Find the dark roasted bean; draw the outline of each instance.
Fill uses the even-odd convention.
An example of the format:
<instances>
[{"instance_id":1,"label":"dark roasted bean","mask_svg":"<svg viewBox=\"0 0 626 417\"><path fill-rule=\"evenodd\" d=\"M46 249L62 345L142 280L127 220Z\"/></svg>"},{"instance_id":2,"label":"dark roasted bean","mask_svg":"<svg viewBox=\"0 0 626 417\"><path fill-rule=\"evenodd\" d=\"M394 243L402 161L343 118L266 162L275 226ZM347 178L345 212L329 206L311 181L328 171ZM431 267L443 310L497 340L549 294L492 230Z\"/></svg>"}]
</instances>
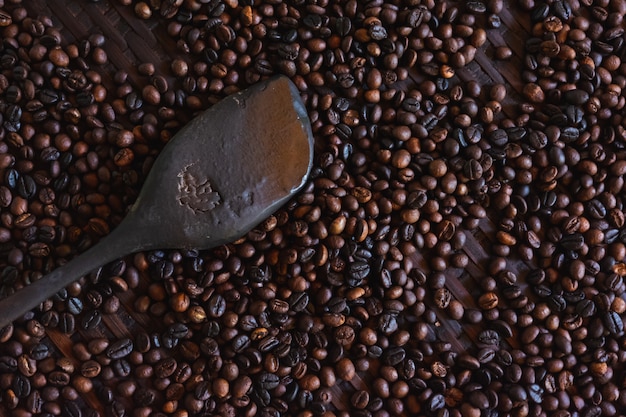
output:
<instances>
[{"instance_id":1,"label":"dark roasted bean","mask_svg":"<svg viewBox=\"0 0 626 417\"><path fill-rule=\"evenodd\" d=\"M483 330L478 336L478 340L482 343L488 345L496 345L498 344L500 339L498 334L496 331L488 330Z\"/></svg>"},{"instance_id":2,"label":"dark roasted bean","mask_svg":"<svg viewBox=\"0 0 626 417\"><path fill-rule=\"evenodd\" d=\"M46 358L47 358L50 353L50 349L49 349L48 345L47 345L43 343L39 343L31 347L29 353L30 357L34 359L35 360L42 360Z\"/></svg>"},{"instance_id":3,"label":"dark roasted bean","mask_svg":"<svg viewBox=\"0 0 626 417\"><path fill-rule=\"evenodd\" d=\"M613 311L610 311L604 314L604 323L609 332L613 334L619 334L623 332L623 322L619 314Z\"/></svg>"},{"instance_id":4,"label":"dark roasted bean","mask_svg":"<svg viewBox=\"0 0 626 417\"><path fill-rule=\"evenodd\" d=\"M131 339L120 339L110 344L106 351L106 356L111 359L119 359L129 355L133 350L134 345Z\"/></svg>"},{"instance_id":5,"label":"dark roasted bean","mask_svg":"<svg viewBox=\"0 0 626 417\"><path fill-rule=\"evenodd\" d=\"M79 406L76 402L72 401L68 401L63 403L63 416L66 417L82 417L82 412Z\"/></svg>"}]
</instances>

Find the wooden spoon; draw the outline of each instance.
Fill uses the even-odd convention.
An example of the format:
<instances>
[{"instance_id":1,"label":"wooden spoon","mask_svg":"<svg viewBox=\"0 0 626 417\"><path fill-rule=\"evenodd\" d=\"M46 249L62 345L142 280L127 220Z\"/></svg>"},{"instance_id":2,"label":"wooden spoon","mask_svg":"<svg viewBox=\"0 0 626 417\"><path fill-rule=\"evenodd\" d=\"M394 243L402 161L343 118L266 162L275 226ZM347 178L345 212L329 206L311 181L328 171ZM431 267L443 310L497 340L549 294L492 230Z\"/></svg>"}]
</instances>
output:
<instances>
[{"instance_id":1,"label":"wooden spoon","mask_svg":"<svg viewBox=\"0 0 626 417\"><path fill-rule=\"evenodd\" d=\"M288 78L279 76L227 97L198 116L179 131L167 144L155 162L135 203L121 224L97 244L65 265L0 301L0 328L4 327L76 280L102 265L134 252L157 249L208 249L240 238L275 211L304 186L312 165L313 147L312 131L305 107L296 88Z\"/></svg>"}]
</instances>

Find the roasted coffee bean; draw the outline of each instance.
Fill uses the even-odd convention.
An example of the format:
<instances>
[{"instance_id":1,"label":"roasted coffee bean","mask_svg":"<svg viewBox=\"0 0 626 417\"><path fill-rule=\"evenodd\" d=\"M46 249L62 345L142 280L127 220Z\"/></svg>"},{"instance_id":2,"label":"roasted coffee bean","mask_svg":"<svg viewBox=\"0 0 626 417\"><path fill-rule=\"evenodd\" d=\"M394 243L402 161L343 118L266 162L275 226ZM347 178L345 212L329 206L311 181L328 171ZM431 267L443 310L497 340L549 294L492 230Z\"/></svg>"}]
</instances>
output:
<instances>
[{"instance_id":1,"label":"roasted coffee bean","mask_svg":"<svg viewBox=\"0 0 626 417\"><path fill-rule=\"evenodd\" d=\"M476 359L481 363L488 363L495 359L496 354L496 351L490 348L482 348L477 354Z\"/></svg>"},{"instance_id":2,"label":"roasted coffee bean","mask_svg":"<svg viewBox=\"0 0 626 417\"><path fill-rule=\"evenodd\" d=\"M17 361L14 357L8 356L4 356L0 357L0 372L7 373L12 373L16 371L17 369Z\"/></svg>"},{"instance_id":3,"label":"roasted coffee bean","mask_svg":"<svg viewBox=\"0 0 626 417\"><path fill-rule=\"evenodd\" d=\"M489 310L497 307L499 300L498 295L493 292L487 292L480 296L480 297L478 301L479 307L484 310Z\"/></svg>"},{"instance_id":4,"label":"roasted coffee bean","mask_svg":"<svg viewBox=\"0 0 626 417\"><path fill-rule=\"evenodd\" d=\"M482 343L488 345L495 345L499 344L500 338L497 332L493 330L485 330L480 332L478 336L478 340Z\"/></svg>"},{"instance_id":5,"label":"roasted coffee bean","mask_svg":"<svg viewBox=\"0 0 626 417\"><path fill-rule=\"evenodd\" d=\"M566 250L575 251L581 249L585 243L584 237L579 233L572 233L574 234L563 236L560 243Z\"/></svg>"},{"instance_id":6,"label":"roasted coffee bean","mask_svg":"<svg viewBox=\"0 0 626 417\"><path fill-rule=\"evenodd\" d=\"M504 297L510 300L513 299L518 298L522 293L520 286L516 285L510 285L508 286L503 288L502 291Z\"/></svg>"},{"instance_id":7,"label":"roasted coffee bean","mask_svg":"<svg viewBox=\"0 0 626 417\"><path fill-rule=\"evenodd\" d=\"M70 377L68 373L59 371L52 371L48 376L48 381L51 385L61 387L67 386L68 385L70 381Z\"/></svg>"},{"instance_id":8,"label":"roasted coffee bean","mask_svg":"<svg viewBox=\"0 0 626 417\"><path fill-rule=\"evenodd\" d=\"M59 316L59 322L58 327L62 332L66 334L70 334L74 333L75 329L75 318L73 314L67 313L61 313Z\"/></svg>"},{"instance_id":9,"label":"roasted coffee bean","mask_svg":"<svg viewBox=\"0 0 626 417\"><path fill-rule=\"evenodd\" d=\"M168 334L177 339L181 339L185 338L188 334L189 333L189 329L185 324L181 323L174 323L173 325L169 326L166 332Z\"/></svg>"},{"instance_id":10,"label":"roasted coffee bean","mask_svg":"<svg viewBox=\"0 0 626 417\"><path fill-rule=\"evenodd\" d=\"M475 407L479 409L487 409L489 406L489 401L487 397L483 392L479 390L474 390L470 395L469 400L471 404Z\"/></svg>"},{"instance_id":11,"label":"roasted coffee bean","mask_svg":"<svg viewBox=\"0 0 626 417\"><path fill-rule=\"evenodd\" d=\"M254 68L259 74L264 75L269 75L273 73L274 71L271 64L268 60L262 59L260 59L255 62L254 67Z\"/></svg>"},{"instance_id":12,"label":"roasted coffee bean","mask_svg":"<svg viewBox=\"0 0 626 417\"><path fill-rule=\"evenodd\" d=\"M348 281L349 285L357 287L370 273L370 266L366 262L358 261L351 264L348 269Z\"/></svg>"},{"instance_id":13,"label":"roasted coffee bean","mask_svg":"<svg viewBox=\"0 0 626 417\"><path fill-rule=\"evenodd\" d=\"M1 11L0 12L0 26L4 27L8 26L12 23L12 19L11 14L8 13L3 10Z\"/></svg>"},{"instance_id":14,"label":"roasted coffee bean","mask_svg":"<svg viewBox=\"0 0 626 417\"><path fill-rule=\"evenodd\" d=\"M429 412L435 412L445 407L445 397L441 394L436 394L432 396L428 402L426 407Z\"/></svg>"},{"instance_id":15,"label":"roasted coffee bean","mask_svg":"<svg viewBox=\"0 0 626 417\"><path fill-rule=\"evenodd\" d=\"M602 415L602 409L597 405L586 405L582 411L581 416L586 417L598 417Z\"/></svg>"},{"instance_id":16,"label":"roasted coffee bean","mask_svg":"<svg viewBox=\"0 0 626 417\"><path fill-rule=\"evenodd\" d=\"M468 179L472 180L476 180L482 177L483 173L483 169L481 165L476 159L471 159L465 163L463 168L463 172Z\"/></svg>"},{"instance_id":17,"label":"roasted coffee bean","mask_svg":"<svg viewBox=\"0 0 626 417\"><path fill-rule=\"evenodd\" d=\"M597 219L603 219L606 217L607 213L606 209L602 202L596 199L592 199L587 205L587 211L592 218Z\"/></svg>"},{"instance_id":18,"label":"roasted coffee bean","mask_svg":"<svg viewBox=\"0 0 626 417\"><path fill-rule=\"evenodd\" d=\"M67 303L67 307L69 312L75 315L77 315L81 313L83 308L82 301L76 297L71 297L65 302Z\"/></svg>"},{"instance_id":19,"label":"roasted coffee bean","mask_svg":"<svg viewBox=\"0 0 626 417\"><path fill-rule=\"evenodd\" d=\"M250 344L250 340L248 336L243 334L235 337L232 342L232 349L237 353L239 353L246 349Z\"/></svg>"},{"instance_id":20,"label":"roasted coffee bean","mask_svg":"<svg viewBox=\"0 0 626 417\"><path fill-rule=\"evenodd\" d=\"M88 360L90 361L85 362L82 364L80 369L81 375L87 378L94 378L98 376L100 374L101 370L101 366L97 361L93 360Z\"/></svg>"},{"instance_id":21,"label":"roasted coffee bean","mask_svg":"<svg viewBox=\"0 0 626 417\"><path fill-rule=\"evenodd\" d=\"M575 309L577 314L578 314L582 317L590 317L595 314L596 308L595 309L595 304L592 300L586 299L585 299L578 302Z\"/></svg>"},{"instance_id":22,"label":"roasted coffee bean","mask_svg":"<svg viewBox=\"0 0 626 417\"><path fill-rule=\"evenodd\" d=\"M177 363L174 358L166 358L157 362L154 368L155 375L159 378L166 378L172 375L176 369Z\"/></svg>"},{"instance_id":23,"label":"roasted coffee bean","mask_svg":"<svg viewBox=\"0 0 626 417\"><path fill-rule=\"evenodd\" d=\"M513 336L513 331L511 327L506 321L502 320L494 320L491 324L492 329L496 331L501 337L505 338L509 338Z\"/></svg>"},{"instance_id":24,"label":"roasted coffee bean","mask_svg":"<svg viewBox=\"0 0 626 417\"><path fill-rule=\"evenodd\" d=\"M37 192L37 186L34 180L31 176L27 175L22 175L17 179L16 189L19 195L24 198L29 199L33 198Z\"/></svg>"},{"instance_id":25,"label":"roasted coffee bean","mask_svg":"<svg viewBox=\"0 0 626 417\"><path fill-rule=\"evenodd\" d=\"M108 358L113 359L119 359L128 356L133 350L134 345L131 339L120 339L110 344L105 353Z\"/></svg>"},{"instance_id":26,"label":"roasted coffee bean","mask_svg":"<svg viewBox=\"0 0 626 417\"><path fill-rule=\"evenodd\" d=\"M388 349L384 352L381 358L386 365L395 366L403 361L405 358L406 353L404 349L400 347L397 347Z\"/></svg>"},{"instance_id":27,"label":"roasted coffee bean","mask_svg":"<svg viewBox=\"0 0 626 417\"><path fill-rule=\"evenodd\" d=\"M133 395L133 399L134 403L141 407L145 407L151 405L156 400L156 395L154 391L146 388L140 387Z\"/></svg>"},{"instance_id":28,"label":"roasted coffee bean","mask_svg":"<svg viewBox=\"0 0 626 417\"><path fill-rule=\"evenodd\" d=\"M130 364L126 359L122 358L121 359L117 359L112 362L112 368L115 374L119 377L123 378L128 376L132 370Z\"/></svg>"},{"instance_id":29,"label":"roasted coffee bean","mask_svg":"<svg viewBox=\"0 0 626 417\"><path fill-rule=\"evenodd\" d=\"M502 366L506 367L511 365L513 361L512 355L506 350L501 350L503 349L496 351L496 362Z\"/></svg>"},{"instance_id":30,"label":"roasted coffee bean","mask_svg":"<svg viewBox=\"0 0 626 417\"><path fill-rule=\"evenodd\" d=\"M577 128L573 127L565 127L561 129L561 138L564 142L569 143L576 141L579 137L580 136L580 132Z\"/></svg>"},{"instance_id":31,"label":"roasted coffee bean","mask_svg":"<svg viewBox=\"0 0 626 417\"><path fill-rule=\"evenodd\" d=\"M32 377L37 371L36 361L30 358L26 355L21 355L18 359L17 366L18 370L24 375L28 377Z\"/></svg>"},{"instance_id":32,"label":"roasted coffee bean","mask_svg":"<svg viewBox=\"0 0 626 417\"><path fill-rule=\"evenodd\" d=\"M102 316L98 310L93 310L86 313L81 319L81 328L85 330L90 330L96 328L101 322Z\"/></svg>"},{"instance_id":33,"label":"roasted coffee bean","mask_svg":"<svg viewBox=\"0 0 626 417\"><path fill-rule=\"evenodd\" d=\"M211 317L220 317L224 314L226 306L226 302L222 296L218 294L216 294L210 298L208 304L208 312Z\"/></svg>"},{"instance_id":34,"label":"roasted coffee bean","mask_svg":"<svg viewBox=\"0 0 626 417\"><path fill-rule=\"evenodd\" d=\"M39 391L34 391L27 397L25 405L27 409L30 413L37 414L42 412L44 402Z\"/></svg>"},{"instance_id":35,"label":"roasted coffee bean","mask_svg":"<svg viewBox=\"0 0 626 417\"><path fill-rule=\"evenodd\" d=\"M255 403L262 407L266 407L270 404L271 400L271 396L268 390L264 389L255 389L251 392L250 396ZM309 404L310 400L306 399L306 400L301 398L302 394L300 394L298 400L298 405L302 408L306 408Z\"/></svg>"},{"instance_id":36,"label":"roasted coffee bean","mask_svg":"<svg viewBox=\"0 0 626 417\"><path fill-rule=\"evenodd\" d=\"M556 312L560 312L565 310L567 306L567 303L565 299L562 295L558 294L552 294L548 299L548 303L551 309Z\"/></svg>"},{"instance_id":37,"label":"roasted coffee bean","mask_svg":"<svg viewBox=\"0 0 626 417\"><path fill-rule=\"evenodd\" d=\"M48 357L50 353L50 349L47 344L43 343L38 343L34 345L33 345L30 350L29 352L29 356L33 359L37 361L42 360Z\"/></svg>"},{"instance_id":38,"label":"roasted coffee bean","mask_svg":"<svg viewBox=\"0 0 626 417\"><path fill-rule=\"evenodd\" d=\"M271 390L277 387L280 383L280 378L275 374L266 372L262 372L258 377L255 382L255 386L257 386L263 390Z\"/></svg>"},{"instance_id":39,"label":"roasted coffee bean","mask_svg":"<svg viewBox=\"0 0 626 417\"><path fill-rule=\"evenodd\" d=\"M437 290L436 291L434 297L435 301L435 305L436 304L438 308L443 309L447 308L450 303L451 299L451 295L449 291L445 288L441 288Z\"/></svg>"},{"instance_id":40,"label":"roasted coffee bean","mask_svg":"<svg viewBox=\"0 0 626 417\"><path fill-rule=\"evenodd\" d=\"M13 391L18 398L23 399L29 396L32 388L29 379L23 375L18 373L14 376L13 381L11 385Z\"/></svg>"},{"instance_id":41,"label":"roasted coffee bean","mask_svg":"<svg viewBox=\"0 0 626 417\"><path fill-rule=\"evenodd\" d=\"M416 99L412 97L407 97L402 103L402 107L405 111L410 112L416 112L420 110L420 102Z\"/></svg>"},{"instance_id":42,"label":"roasted coffee bean","mask_svg":"<svg viewBox=\"0 0 626 417\"><path fill-rule=\"evenodd\" d=\"M623 278L619 275L615 273L612 273L607 276L604 281L604 286L610 291L617 291L620 286L621 288L621 286L623 282Z\"/></svg>"},{"instance_id":43,"label":"roasted coffee bean","mask_svg":"<svg viewBox=\"0 0 626 417\"><path fill-rule=\"evenodd\" d=\"M352 28L352 23L350 19L344 16L343 16L336 18L334 25L335 30L339 36L345 36L349 34Z\"/></svg>"},{"instance_id":44,"label":"roasted coffee bean","mask_svg":"<svg viewBox=\"0 0 626 417\"><path fill-rule=\"evenodd\" d=\"M543 395L544 391L539 384L531 384L528 388L528 395L530 399L531 400L535 403L537 404L541 404L543 400Z\"/></svg>"},{"instance_id":45,"label":"roasted coffee bean","mask_svg":"<svg viewBox=\"0 0 626 417\"><path fill-rule=\"evenodd\" d=\"M621 334L623 331L624 325L623 327L623 322L619 314L613 311L608 311L610 312L605 313L603 319L605 325L609 332L613 334Z\"/></svg>"},{"instance_id":46,"label":"roasted coffee bean","mask_svg":"<svg viewBox=\"0 0 626 417\"><path fill-rule=\"evenodd\" d=\"M83 414L80 407L79 406L75 401L66 401L63 405L63 416L66 417L82 417Z\"/></svg>"},{"instance_id":47,"label":"roasted coffee bean","mask_svg":"<svg viewBox=\"0 0 626 417\"><path fill-rule=\"evenodd\" d=\"M292 293L290 296L288 301L291 309L295 312L301 312L305 310L309 304L309 295L304 292L299 292L297 293Z\"/></svg>"}]
</instances>

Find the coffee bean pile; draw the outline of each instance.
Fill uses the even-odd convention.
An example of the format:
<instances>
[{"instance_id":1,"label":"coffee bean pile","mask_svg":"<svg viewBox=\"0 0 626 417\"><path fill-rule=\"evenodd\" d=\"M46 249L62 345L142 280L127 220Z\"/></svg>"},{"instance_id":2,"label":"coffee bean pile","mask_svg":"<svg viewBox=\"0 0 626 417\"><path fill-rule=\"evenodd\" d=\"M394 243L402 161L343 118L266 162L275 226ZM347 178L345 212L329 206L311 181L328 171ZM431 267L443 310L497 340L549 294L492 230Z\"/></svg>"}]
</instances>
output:
<instances>
[{"instance_id":1,"label":"coffee bean pile","mask_svg":"<svg viewBox=\"0 0 626 417\"><path fill-rule=\"evenodd\" d=\"M624 316L625 310L626 238L623 190L626 171L624 24L626 1L588 0L438 2L433 0L190 0L112 1L112 7L135 15L138 25L151 21L174 48L169 62L139 62L135 68L116 68L109 58L109 40L100 33L69 42L51 17L33 14L20 0L0 0L0 293L4 296L38 279L96 243L123 219L161 148L195 114L230 94L275 74L286 74L297 85L307 106L315 138L315 159L311 178L299 195L240 240L208 251L176 250L141 252L97 269L0 332L0 413L16 416L302 416L375 417L418 415L442 417L621 416L626 408ZM478 55L494 63L520 59L519 86L470 79ZM489 43L507 13L519 14L531 29L519 51ZM489 231L485 259L476 257L476 234ZM471 286L461 291L457 277L472 270Z\"/></svg>"}]
</instances>

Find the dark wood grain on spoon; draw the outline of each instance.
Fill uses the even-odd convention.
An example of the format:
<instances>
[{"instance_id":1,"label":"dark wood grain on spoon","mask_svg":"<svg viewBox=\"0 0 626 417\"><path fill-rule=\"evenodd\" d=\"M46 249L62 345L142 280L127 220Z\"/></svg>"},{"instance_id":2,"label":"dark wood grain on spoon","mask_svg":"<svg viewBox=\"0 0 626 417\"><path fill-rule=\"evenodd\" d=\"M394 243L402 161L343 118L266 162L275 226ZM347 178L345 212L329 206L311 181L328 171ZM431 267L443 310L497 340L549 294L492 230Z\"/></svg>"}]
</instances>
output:
<instances>
[{"instance_id":1,"label":"dark wood grain on spoon","mask_svg":"<svg viewBox=\"0 0 626 417\"><path fill-rule=\"evenodd\" d=\"M252 229L282 205L305 184L312 165L313 139L309 119L296 87L286 77L276 77L226 98L198 116L176 134L162 151L151 170L135 203L122 223L109 235L96 245L70 262L35 282L0 301L0 329L31 310L63 288L96 268L125 255L144 250L178 248L208 249L237 239Z\"/></svg>"}]
</instances>

